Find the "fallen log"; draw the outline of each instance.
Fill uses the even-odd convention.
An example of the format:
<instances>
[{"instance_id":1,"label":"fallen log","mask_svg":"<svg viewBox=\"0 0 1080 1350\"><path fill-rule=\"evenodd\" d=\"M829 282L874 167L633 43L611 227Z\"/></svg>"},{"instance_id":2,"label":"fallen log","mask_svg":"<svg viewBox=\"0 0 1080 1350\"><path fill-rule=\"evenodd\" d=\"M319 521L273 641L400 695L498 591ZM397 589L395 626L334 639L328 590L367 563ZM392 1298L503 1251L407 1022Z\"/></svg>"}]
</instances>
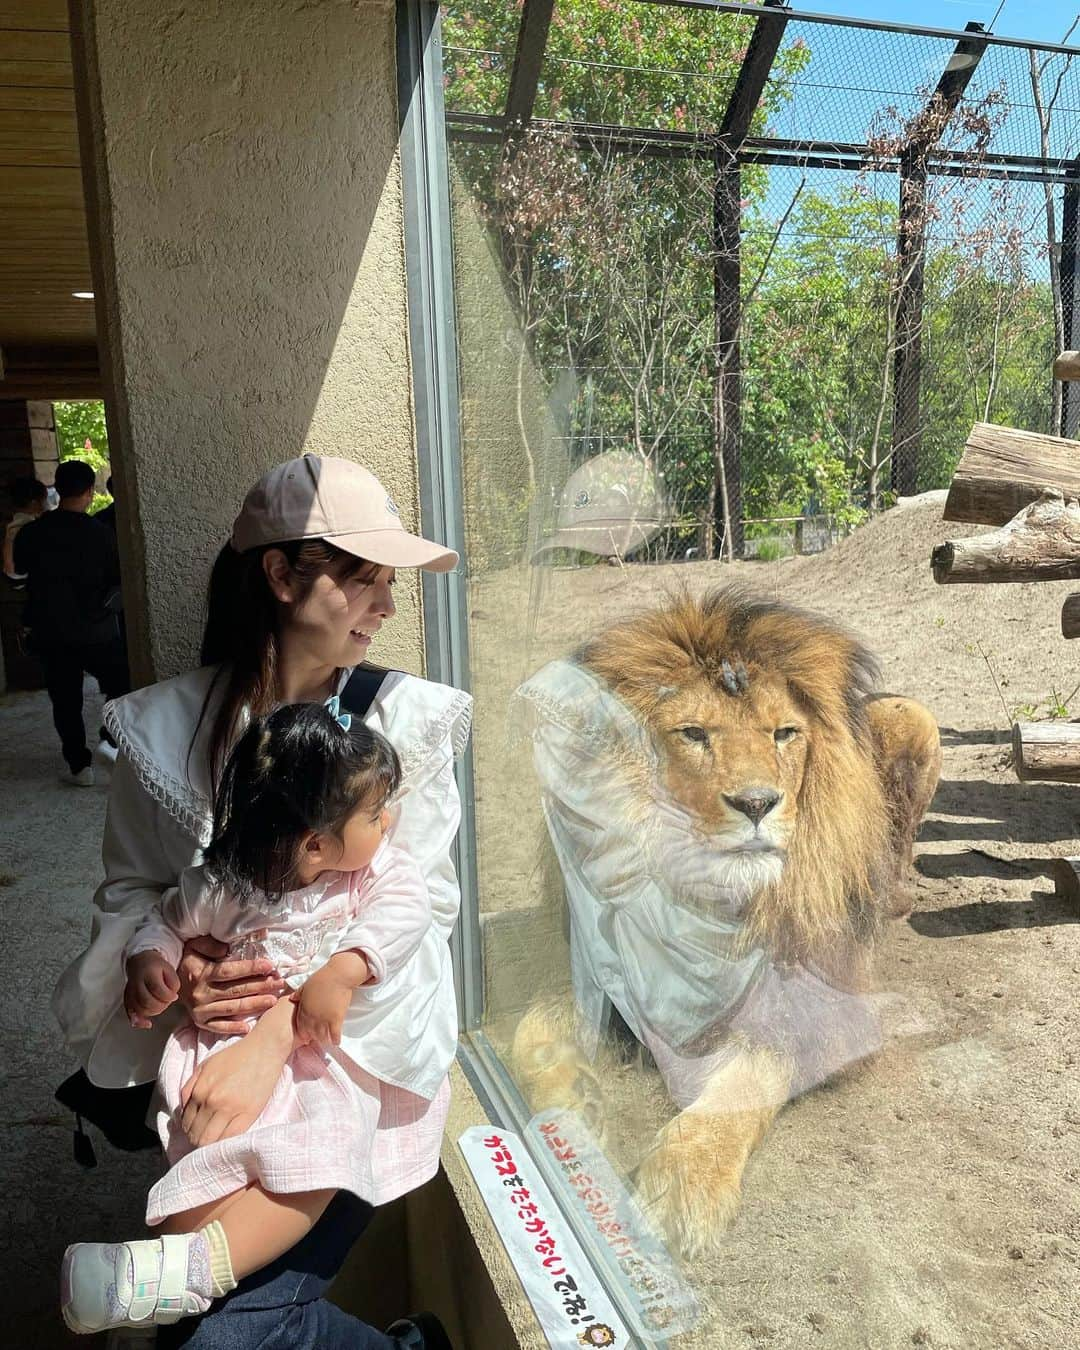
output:
<instances>
[{"instance_id":1,"label":"fallen log","mask_svg":"<svg viewBox=\"0 0 1080 1350\"><path fill-rule=\"evenodd\" d=\"M1012 730L1012 748L1013 766L1020 781L1080 782L1080 724L1068 722L1047 722L1043 723L1014 723Z\"/></svg>"},{"instance_id":2,"label":"fallen log","mask_svg":"<svg viewBox=\"0 0 1080 1350\"><path fill-rule=\"evenodd\" d=\"M1053 367L1053 377L1060 381L1073 381L1080 380L1080 351L1063 351L1055 360Z\"/></svg>"},{"instance_id":3,"label":"fallen log","mask_svg":"<svg viewBox=\"0 0 1080 1350\"><path fill-rule=\"evenodd\" d=\"M1047 491L999 530L945 543L934 548L931 559L934 580L940 584L1026 582L1080 578L1080 504L1075 500L1065 501L1060 491Z\"/></svg>"},{"instance_id":4,"label":"fallen log","mask_svg":"<svg viewBox=\"0 0 1080 1350\"><path fill-rule=\"evenodd\" d=\"M1055 894L1074 903L1080 903L1080 858L1059 858L1051 860L1050 872L1055 884Z\"/></svg>"},{"instance_id":5,"label":"fallen log","mask_svg":"<svg viewBox=\"0 0 1080 1350\"><path fill-rule=\"evenodd\" d=\"M943 514L944 520L1002 526L1047 490L1058 490L1066 497L1080 497L1080 442L978 422L972 429L951 483Z\"/></svg>"},{"instance_id":6,"label":"fallen log","mask_svg":"<svg viewBox=\"0 0 1080 1350\"><path fill-rule=\"evenodd\" d=\"M1063 604L1061 618L1061 630L1064 638L1069 639L1080 637L1080 592L1075 592L1067 596Z\"/></svg>"}]
</instances>

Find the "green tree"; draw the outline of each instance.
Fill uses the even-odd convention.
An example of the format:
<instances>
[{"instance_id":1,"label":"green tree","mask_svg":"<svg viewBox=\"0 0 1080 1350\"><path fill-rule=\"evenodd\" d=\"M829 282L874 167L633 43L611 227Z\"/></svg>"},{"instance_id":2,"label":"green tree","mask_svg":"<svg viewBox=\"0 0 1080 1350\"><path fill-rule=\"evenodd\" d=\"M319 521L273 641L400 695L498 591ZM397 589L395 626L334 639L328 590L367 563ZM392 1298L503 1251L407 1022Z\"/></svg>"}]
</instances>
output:
<instances>
[{"instance_id":1,"label":"green tree","mask_svg":"<svg viewBox=\"0 0 1080 1350\"><path fill-rule=\"evenodd\" d=\"M713 398L720 358L714 347L714 170L711 155L666 157L615 149L599 134L572 137L533 127L504 156L500 143L454 142L454 161L496 236L520 319L519 403L526 360L537 367L559 406L574 463L605 449L631 449L656 468L681 520L697 518L703 545L710 547L720 460ZM889 108L866 129L875 159L866 174L847 174L840 193L807 189L812 172L742 167L742 414L743 514L760 517L822 511L849 523L885 499L891 449L893 369L898 345L897 296L905 278L897 252L897 155L915 126ZM1021 224L1024 203L981 179L978 156L1010 111L1004 90L995 88L931 130L971 163L971 180L931 177L921 215L926 234L920 489L945 484L974 419L1046 429L1046 370L1054 337L1044 258L1031 248ZM554 15L537 101L537 116L574 122L709 132L719 125L755 18L601 0L561 0ZM499 114L504 109L521 5L495 0L458 0L445 11L448 107ZM811 55L798 40L782 47L752 130L764 134ZM519 434L535 490L532 451L519 405Z\"/></svg>"},{"instance_id":2,"label":"green tree","mask_svg":"<svg viewBox=\"0 0 1080 1350\"><path fill-rule=\"evenodd\" d=\"M110 462L104 405L100 400L60 400L53 403L54 415L60 459L78 458L88 463L98 472Z\"/></svg>"}]
</instances>

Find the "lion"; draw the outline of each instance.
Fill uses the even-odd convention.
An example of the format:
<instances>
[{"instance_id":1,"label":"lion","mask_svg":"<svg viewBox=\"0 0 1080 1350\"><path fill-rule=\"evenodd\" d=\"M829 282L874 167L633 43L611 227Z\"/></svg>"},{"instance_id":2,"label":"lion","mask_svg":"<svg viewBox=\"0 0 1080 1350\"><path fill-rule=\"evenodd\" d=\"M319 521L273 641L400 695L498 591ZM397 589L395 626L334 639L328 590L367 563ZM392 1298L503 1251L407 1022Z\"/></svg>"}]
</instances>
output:
<instances>
[{"instance_id":1,"label":"lion","mask_svg":"<svg viewBox=\"0 0 1080 1350\"><path fill-rule=\"evenodd\" d=\"M517 1026L510 1057L532 1109L576 1108L602 1138L606 1116L595 1007L604 1001L652 1053L679 1109L641 1158L634 1175L639 1202L670 1244L690 1258L716 1246L738 1210L744 1169L784 1103L878 1048L869 1001L874 953L886 920L910 910L913 841L938 783L941 761L939 732L930 711L910 700L876 693L877 664L857 639L821 616L725 587L698 599L683 596L602 632L561 665L560 680L574 713L555 716L557 749L535 742L548 824L570 903L576 1002L549 999L530 1008ZM592 1044L581 1011L592 1004Z\"/></svg>"}]
</instances>

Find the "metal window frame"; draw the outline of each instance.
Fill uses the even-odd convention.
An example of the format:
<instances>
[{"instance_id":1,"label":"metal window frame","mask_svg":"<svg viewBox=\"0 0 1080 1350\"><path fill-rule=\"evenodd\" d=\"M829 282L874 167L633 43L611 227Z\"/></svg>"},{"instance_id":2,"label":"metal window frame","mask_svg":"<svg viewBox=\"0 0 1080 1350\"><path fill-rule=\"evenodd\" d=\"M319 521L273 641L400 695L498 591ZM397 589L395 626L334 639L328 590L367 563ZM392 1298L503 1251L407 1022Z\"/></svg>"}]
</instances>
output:
<instances>
[{"instance_id":1,"label":"metal window frame","mask_svg":"<svg viewBox=\"0 0 1080 1350\"><path fill-rule=\"evenodd\" d=\"M423 528L461 552L465 538L461 471L458 369L454 314L449 185L446 173L446 136L441 77L439 0L397 0L397 39L400 145L413 395ZM519 1130L531 1115L514 1081L480 1025L483 1013L483 960L477 886L472 761L468 751L456 768L462 800L462 820L455 857L462 894L462 910L451 941L462 1034L458 1062L492 1123ZM461 571L442 575L422 573L427 671L431 677L468 689L470 684L465 576ZM556 1193L555 1198L599 1278L601 1270L590 1250L594 1241ZM625 1321L630 1315L622 1290L605 1284L606 1292ZM638 1350L665 1350L667 1340L634 1340Z\"/></svg>"},{"instance_id":2,"label":"metal window frame","mask_svg":"<svg viewBox=\"0 0 1080 1350\"><path fill-rule=\"evenodd\" d=\"M465 538L461 473L459 397L450 231L449 186L445 171L444 109L441 83L440 24L437 0L397 0L397 56L401 167L412 377L422 528L463 555ZM483 1013L483 970L478 903L472 758L469 749L455 768L463 812L455 850L455 862L462 895L461 911L451 939L460 1026L467 1033L478 1029ZM445 574L421 573L426 669L431 678L464 689L471 688L465 575L459 570Z\"/></svg>"}]
</instances>

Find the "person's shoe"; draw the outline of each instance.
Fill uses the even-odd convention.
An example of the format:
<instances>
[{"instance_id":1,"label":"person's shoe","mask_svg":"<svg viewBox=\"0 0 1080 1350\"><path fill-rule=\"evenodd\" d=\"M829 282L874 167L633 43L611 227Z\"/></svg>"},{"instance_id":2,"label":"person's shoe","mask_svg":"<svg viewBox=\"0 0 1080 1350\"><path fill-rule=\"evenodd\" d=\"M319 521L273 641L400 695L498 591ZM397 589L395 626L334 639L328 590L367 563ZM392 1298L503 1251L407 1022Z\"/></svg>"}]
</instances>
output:
<instances>
[{"instance_id":1,"label":"person's shoe","mask_svg":"<svg viewBox=\"0 0 1080 1350\"><path fill-rule=\"evenodd\" d=\"M196 1295L187 1286L189 1240L187 1235L168 1235L158 1239L119 1243L79 1243L68 1247L63 1258L61 1277L61 1311L66 1326L76 1334L92 1334L118 1327L144 1327L172 1323L182 1317L206 1312L211 1300Z\"/></svg>"},{"instance_id":2,"label":"person's shoe","mask_svg":"<svg viewBox=\"0 0 1080 1350\"><path fill-rule=\"evenodd\" d=\"M95 786L95 775L92 767L88 765L79 771L68 771L60 775L60 783L70 786L84 788L91 788Z\"/></svg>"},{"instance_id":3,"label":"person's shoe","mask_svg":"<svg viewBox=\"0 0 1080 1350\"><path fill-rule=\"evenodd\" d=\"M395 1322L386 1329L386 1335L397 1338L403 1350L454 1350L443 1325L433 1313L421 1312Z\"/></svg>"}]
</instances>

